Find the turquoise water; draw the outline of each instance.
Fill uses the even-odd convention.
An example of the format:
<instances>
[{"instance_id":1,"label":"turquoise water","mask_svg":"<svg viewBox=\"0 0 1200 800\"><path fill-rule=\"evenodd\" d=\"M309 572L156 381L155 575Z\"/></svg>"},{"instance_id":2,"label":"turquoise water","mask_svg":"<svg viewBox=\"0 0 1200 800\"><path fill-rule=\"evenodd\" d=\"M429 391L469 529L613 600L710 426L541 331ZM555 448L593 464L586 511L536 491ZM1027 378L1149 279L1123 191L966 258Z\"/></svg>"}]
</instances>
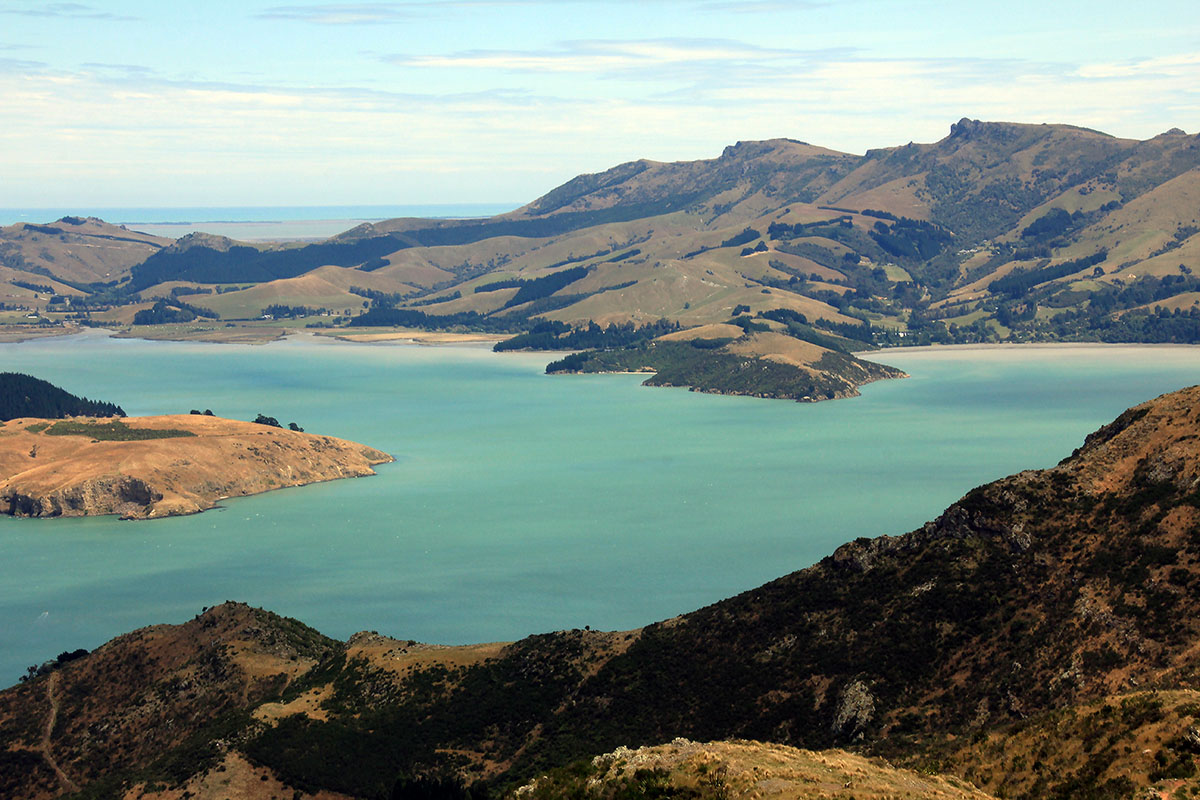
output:
<instances>
[{"instance_id":1,"label":"turquoise water","mask_svg":"<svg viewBox=\"0 0 1200 800\"><path fill-rule=\"evenodd\" d=\"M172 413L198 408L245 420L260 412L320 432L365 442L397 456L374 477L321 484L230 501L225 508L190 517L138 523L110 519L0 520L0 685L11 683L31 664L76 647L92 648L118 633L157 622L178 622L228 598L293 615L338 638L368 628L399 637L447 643L513 639L531 633L571 627L630 628L694 609L814 562L848 539L911 530L975 485L1027 467L1050 466L1077 446L1085 434L1136 402L1197 381L1200 350L1187 348L1095 348L1075 350L890 351L879 357L912 373L912 379L868 385L862 398L809 405L639 387L637 376L544 376L545 355L493 354L484 348L349 344L303 337L260 347L115 340L93 333L0 347L0 369L30 372L80 394L121 403L129 414Z\"/></svg>"}]
</instances>

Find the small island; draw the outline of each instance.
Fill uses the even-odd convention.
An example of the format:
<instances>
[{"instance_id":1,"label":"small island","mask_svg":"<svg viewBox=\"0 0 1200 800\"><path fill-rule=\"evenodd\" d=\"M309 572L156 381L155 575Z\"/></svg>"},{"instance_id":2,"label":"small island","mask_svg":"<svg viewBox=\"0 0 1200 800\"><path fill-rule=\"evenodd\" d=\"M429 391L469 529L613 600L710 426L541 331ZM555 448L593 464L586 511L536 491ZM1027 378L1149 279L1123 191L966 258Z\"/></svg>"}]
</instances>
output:
<instances>
[{"instance_id":1,"label":"small island","mask_svg":"<svg viewBox=\"0 0 1200 800\"><path fill-rule=\"evenodd\" d=\"M858 396L860 386L879 380L908 377L905 373L892 367L857 358L853 353L794 338L751 322L747 329L733 324L708 325L674 332L649 341L606 350L589 350L573 353L547 365L546 373L653 373L642 385L685 387L697 392L812 402ZM826 343L842 346L829 336Z\"/></svg>"},{"instance_id":2,"label":"small island","mask_svg":"<svg viewBox=\"0 0 1200 800\"><path fill-rule=\"evenodd\" d=\"M119 515L130 520L193 514L214 507L223 499L323 481L374 474L373 466L395 460L389 454L349 441L256 423L197 414L106 419L79 416L60 420L24 417L0 423L0 512L15 516L44 517Z\"/></svg>"}]
</instances>

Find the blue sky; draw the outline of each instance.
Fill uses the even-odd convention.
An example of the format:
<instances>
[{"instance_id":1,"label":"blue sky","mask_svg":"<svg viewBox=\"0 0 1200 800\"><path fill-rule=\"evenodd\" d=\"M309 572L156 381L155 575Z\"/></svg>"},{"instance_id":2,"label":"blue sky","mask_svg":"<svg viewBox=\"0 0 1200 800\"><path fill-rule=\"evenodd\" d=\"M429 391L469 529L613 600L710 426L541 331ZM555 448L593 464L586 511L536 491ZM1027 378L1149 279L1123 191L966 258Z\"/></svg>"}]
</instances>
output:
<instances>
[{"instance_id":1,"label":"blue sky","mask_svg":"<svg viewBox=\"0 0 1200 800\"><path fill-rule=\"evenodd\" d=\"M714 157L734 141L786 136L849 152L942 138L960 117L1077 124L1132 138L1147 138L1172 127L1200 129L1200 13L1193 2L935 2L720 0L411 0L404 2L43 2L0 0L0 207L401 204L528 201L575 175L638 158L677 160Z\"/></svg>"}]
</instances>

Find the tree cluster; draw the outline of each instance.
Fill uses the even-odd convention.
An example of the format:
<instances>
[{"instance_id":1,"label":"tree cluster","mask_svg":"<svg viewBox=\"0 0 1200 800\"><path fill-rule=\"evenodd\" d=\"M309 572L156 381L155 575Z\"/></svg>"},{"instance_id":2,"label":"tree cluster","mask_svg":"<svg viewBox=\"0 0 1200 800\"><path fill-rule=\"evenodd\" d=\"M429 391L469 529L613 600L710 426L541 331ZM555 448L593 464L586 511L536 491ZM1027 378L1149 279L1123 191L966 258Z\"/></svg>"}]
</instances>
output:
<instances>
[{"instance_id":1,"label":"tree cluster","mask_svg":"<svg viewBox=\"0 0 1200 800\"><path fill-rule=\"evenodd\" d=\"M23 417L60 418L75 416L123 417L126 413L115 404L75 396L48 382L23 373L0 372L0 421Z\"/></svg>"}]
</instances>

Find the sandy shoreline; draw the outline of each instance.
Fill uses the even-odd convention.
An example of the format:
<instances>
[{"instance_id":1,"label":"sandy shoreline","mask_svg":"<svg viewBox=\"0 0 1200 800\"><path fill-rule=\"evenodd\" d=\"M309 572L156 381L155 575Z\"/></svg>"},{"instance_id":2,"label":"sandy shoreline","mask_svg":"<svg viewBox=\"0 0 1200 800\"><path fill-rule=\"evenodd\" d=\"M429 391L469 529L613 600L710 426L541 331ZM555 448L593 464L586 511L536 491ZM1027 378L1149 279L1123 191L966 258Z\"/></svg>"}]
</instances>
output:
<instances>
[{"instance_id":1,"label":"sandy shoreline","mask_svg":"<svg viewBox=\"0 0 1200 800\"><path fill-rule=\"evenodd\" d=\"M404 342L421 345L480 343L494 343L507 340L512 335L504 334L431 332L415 331L398 331L358 334L343 334L319 333L315 335L353 343Z\"/></svg>"},{"instance_id":2,"label":"sandy shoreline","mask_svg":"<svg viewBox=\"0 0 1200 800\"><path fill-rule=\"evenodd\" d=\"M888 348L883 350L854 353L857 357L868 361L894 366L904 363L967 360L979 362L1027 359L1031 361L1059 360L1079 358L1144 358L1152 354L1160 358L1168 357L1190 358L1200 355L1200 345L1141 343L1058 342L1054 343L1001 343L921 346Z\"/></svg>"},{"instance_id":3,"label":"sandy shoreline","mask_svg":"<svg viewBox=\"0 0 1200 800\"><path fill-rule=\"evenodd\" d=\"M79 328L33 328L26 326L7 326L0 326L0 344L18 343L40 339L69 335L73 335L79 332Z\"/></svg>"},{"instance_id":4,"label":"sandy shoreline","mask_svg":"<svg viewBox=\"0 0 1200 800\"><path fill-rule=\"evenodd\" d=\"M887 353L960 353L965 352L1063 350L1077 349L1084 350L1113 350L1134 349L1139 350L1164 348L1177 349L1200 349L1200 344L1158 343L1116 343L1094 342L1051 342L1019 343L999 342L997 343L983 343L917 346L913 347L892 347L874 351L865 351L854 354L863 357Z\"/></svg>"},{"instance_id":5,"label":"sandy shoreline","mask_svg":"<svg viewBox=\"0 0 1200 800\"><path fill-rule=\"evenodd\" d=\"M243 326L227 329L206 329L202 332L188 329L181 330L178 336L164 336L161 328L145 332L153 335L141 336L134 330L119 330L97 327L72 327L52 329L31 329L24 326L0 326L0 344L14 344L52 337L94 335L128 339L188 341L206 341L214 343L259 345L275 341L305 338L321 338L360 344L388 343L420 345L473 345L492 344L512 338L509 334L465 333L407 330L354 333L259 326ZM890 358L912 355L924 357L978 355L1006 356L1034 353L1142 353L1154 350L1184 353L1200 351L1200 344L1153 343L1051 342L1031 343L983 343L894 347L854 353L857 357L876 362L885 362ZM560 356L571 351L546 351L548 355Z\"/></svg>"},{"instance_id":6,"label":"sandy shoreline","mask_svg":"<svg viewBox=\"0 0 1200 800\"><path fill-rule=\"evenodd\" d=\"M286 339L321 338L359 344L388 343L422 345L492 344L512 337L506 334L397 331L348 334L269 326L242 325L231 328L206 326L196 327L185 325L173 330L163 326L154 326L148 330L77 327L31 329L20 326L0 326L0 344L14 344L52 337L75 336L92 334L118 339L132 339L150 341L204 342L219 344L261 345Z\"/></svg>"}]
</instances>

